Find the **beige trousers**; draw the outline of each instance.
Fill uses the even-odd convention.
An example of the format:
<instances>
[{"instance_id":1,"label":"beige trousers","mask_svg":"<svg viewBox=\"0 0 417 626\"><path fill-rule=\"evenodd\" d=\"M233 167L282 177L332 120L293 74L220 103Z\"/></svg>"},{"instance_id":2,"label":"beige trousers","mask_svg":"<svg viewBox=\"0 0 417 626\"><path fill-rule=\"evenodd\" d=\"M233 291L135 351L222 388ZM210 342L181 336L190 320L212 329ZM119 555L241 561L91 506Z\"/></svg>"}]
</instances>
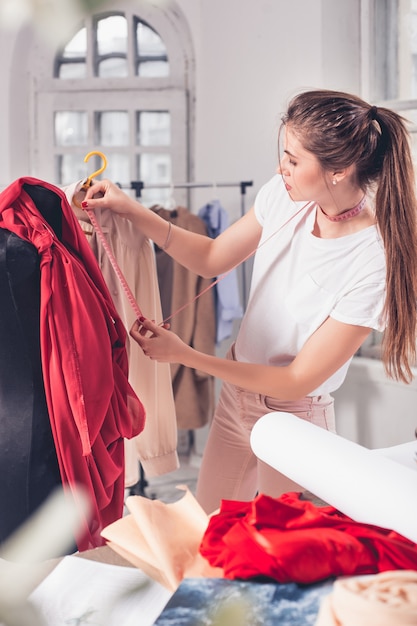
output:
<instances>
[{"instance_id":1,"label":"beige trousers","mask_svg":"<svg viewBox=\"0 0 417 626\"><path fill-rule=\"evenodd\" d=\"M258 492L275 497L290 491L303 491L304 487L295 483L263 462L259 461L252 451L250 444L250 436L252 428L259 418L272 411L288 412L335 433L334 400L329 394L321 396L309 396L293 402L285 401L249 392L228 383L223 383L217 407L210 428L197 483L196 498L207 513L211 513L219 508L221 499L245 501L250 501ZM232 350L228 353L228 358L233 358Z\"/></svg>"}]
</instances>

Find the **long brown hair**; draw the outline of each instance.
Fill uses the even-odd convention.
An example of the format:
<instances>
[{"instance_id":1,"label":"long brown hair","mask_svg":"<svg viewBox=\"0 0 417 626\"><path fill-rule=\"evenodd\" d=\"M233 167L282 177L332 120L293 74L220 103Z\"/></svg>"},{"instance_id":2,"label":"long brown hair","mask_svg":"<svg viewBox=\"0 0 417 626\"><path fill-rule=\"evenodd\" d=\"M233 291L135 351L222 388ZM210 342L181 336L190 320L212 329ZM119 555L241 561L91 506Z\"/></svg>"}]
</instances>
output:
<instances>
[{"instance_id":1,"label":"long brown hair","mask_svg":"<svg viewBox=\"0 0 417 626\"><path fill-rule=\"evenodd\" d=\"M336 171L354 165L357 185L365 192L373 193L375 198L375 218L384 244L387 268L385 310L386 325L382 343L382 358L388 377L410 383L412 376L412 367L416 361L417 299L417 206L414 171L406 120L397 113L387 108L372 106L356 96L342 92L326 90L313 90L294 96L283 119L283 123L289 125L305 149L313 153L320 163L324 171Z\"/></svg>"}]
</instances>

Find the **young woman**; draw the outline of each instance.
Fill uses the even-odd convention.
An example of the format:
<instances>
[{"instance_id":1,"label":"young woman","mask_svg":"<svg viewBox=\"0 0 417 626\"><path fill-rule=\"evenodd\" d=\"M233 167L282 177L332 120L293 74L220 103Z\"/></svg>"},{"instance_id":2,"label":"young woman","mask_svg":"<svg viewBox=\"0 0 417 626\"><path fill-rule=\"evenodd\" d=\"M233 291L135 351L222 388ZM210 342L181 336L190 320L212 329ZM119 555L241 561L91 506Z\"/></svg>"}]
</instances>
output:
<instances>
[{"instance_id":1,"label":"young woman","mask_svg":"<svg viewBox=\"0 0 417 626\"><path fill-rule=\"evenodd\" d=\"M202 276L217 277L238 264L256 249L249 300L236 342L226 359L205 355L188 346L167 329L146 319L137 320L130 333L148 357L196 368L223 380L222 390L205 449L197 487L197 498L208 513L218 508L221 499L251 500L258 491L274 496L300 487L257 460L250 449L250 432L257 419L269 411L287 411L332 431L335 427L332 393L342 384L352 357L373 329L383 332L383 360L389 376L409 383L416 354L417 250L415 183L407 129L401 117L389 109L372 106L353 95L325 90L314 90L294 96L283 119L281 131L283 146L278 172L257 194L253 208L214 240L173 227L107 181L95 182L84 198L89 208L109 207L139 225L143 232L177 261Z\"/></svg>"}]
</instances>

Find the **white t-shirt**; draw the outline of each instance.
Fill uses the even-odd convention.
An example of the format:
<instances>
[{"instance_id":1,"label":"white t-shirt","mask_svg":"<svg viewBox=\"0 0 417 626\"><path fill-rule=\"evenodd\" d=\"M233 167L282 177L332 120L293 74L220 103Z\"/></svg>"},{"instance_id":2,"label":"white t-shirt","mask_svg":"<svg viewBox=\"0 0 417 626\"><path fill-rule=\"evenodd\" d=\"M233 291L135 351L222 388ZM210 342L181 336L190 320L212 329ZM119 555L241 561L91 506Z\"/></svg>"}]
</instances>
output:
<instances>
[{"instance_id":1,"label":"white t-shirt","mask_svg":"<svg viewBox=\"0 0 417 626\"><path fill-rule=\"evenodd\" d=\"M260 189L255 201L255 214L263 228L261 240L255 256L248 304L235 345L236 358L240 361L279 366L284 366L292 361L308 339L329 316L341 322L367 327L382 331L384 327L383 315L386 269L383 244L376 227L372 226L351 235L332 239L321 239L312 234L317 207L312 203L295 202L289 197L280 175L276 175ZM309 395L319 395L336 390L344 381L350 360Z\"/></svg>"}]
</instances>

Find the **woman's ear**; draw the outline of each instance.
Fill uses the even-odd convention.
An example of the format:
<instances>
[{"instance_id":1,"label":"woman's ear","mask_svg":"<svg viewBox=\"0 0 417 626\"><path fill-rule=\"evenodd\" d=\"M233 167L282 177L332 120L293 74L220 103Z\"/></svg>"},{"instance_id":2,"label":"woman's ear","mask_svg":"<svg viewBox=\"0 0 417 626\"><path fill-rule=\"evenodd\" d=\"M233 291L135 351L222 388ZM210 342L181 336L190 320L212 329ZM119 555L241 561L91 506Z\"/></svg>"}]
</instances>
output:
<instances>
[{"instance_id":1,"label":"woman's ear","mask_svg":"<svg viewBox=\"0 0 417 626\"><path fill-rule=\"evenodd\" d=\"M331 172L331 181L333 185L336 185L341 182L351 177L354 172L355 168L355 166L353 165L339 170Z\"/></svg>"}]
</instances>

